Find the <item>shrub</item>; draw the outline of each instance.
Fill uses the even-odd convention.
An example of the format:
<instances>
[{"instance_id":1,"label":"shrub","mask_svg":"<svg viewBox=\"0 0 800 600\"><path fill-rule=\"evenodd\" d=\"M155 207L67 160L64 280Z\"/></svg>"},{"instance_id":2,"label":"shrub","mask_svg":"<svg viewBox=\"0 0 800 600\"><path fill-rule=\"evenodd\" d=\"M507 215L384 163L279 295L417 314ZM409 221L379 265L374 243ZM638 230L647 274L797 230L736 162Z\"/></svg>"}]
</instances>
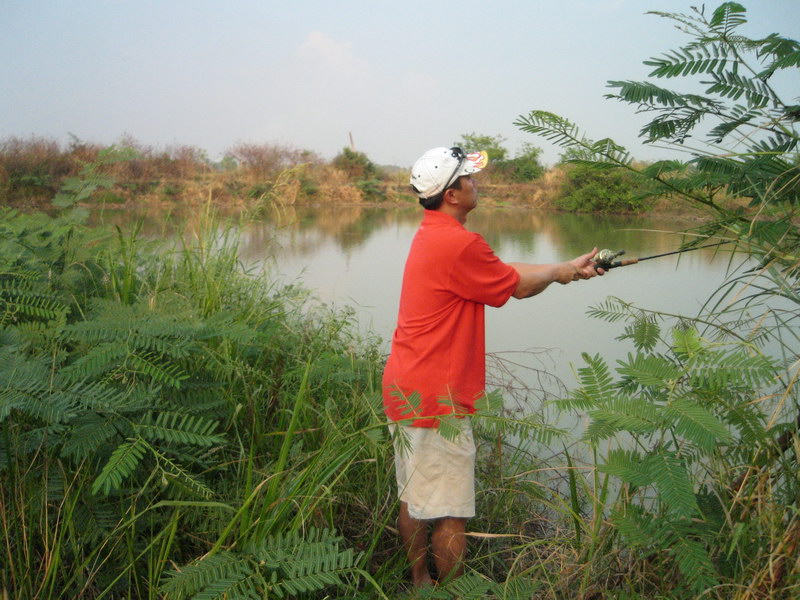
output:
<instances>
[{"instance_id":1,"label":"shrub","mask_svg":"<svg viewBox=\"0 0 800 600\"><path fill-rule=\"evenodd\" d=\"M332 166L344 172L350 179L357 180L362 180L377 177L380 173L378 167L363 153L345 147L332 161Z\"/></svg>"},{"instance_id":2,"label":"shrub","mask_svg":"<svg viewBox=\"0 0 800 600\"><path fill-rule=\"evenodd\" d=\"M364 199L372 201L383 201L386 197L385 185L381 170L363 153L345 147L332 161L332 166L341 171L352 181L361 192Z\"/></svg>"},{"instance_id":3,"label":"shrub","mask_svg":"<svg viewBox=\"0 0 800 600\"><path fill-rule=\"evenodd\" d=\"M77 164L70 155L62 149L58 141L40 137L23 138L12 137L0 143L0 172L2 179L0 185L5 192L7 198L38 198L51 196L58 190L61 179L75 172Z\"/></svg>"},{"instance_id":4,"label":"shrub","mask_svg":"<svg viewBox=\"0 0 800 600\"><path fill-rule=\"evenodd\" d=\"M514 182L520 183L529 182L540 178L545 172L545 167L538 162L543 150L529 143L525 143L520 152L517 153L514 158L502 161L497 164L497 170L505 177Z\"/></svg>"},{"instance_id":5,"label":"shrub","mask_svg":"<svg viewBox=\"0 0 800 600\"><path fill-rule=\"evenodd\" d=\"M557 206L565 210L577 212L625 213L637 213L646 211L652 208L654 200L634 175L628 172L619 170L597 170L587 166L578 164L565 166L565 176L562 183L561 196L556 202Z\"/></svg>"}]
</instances>

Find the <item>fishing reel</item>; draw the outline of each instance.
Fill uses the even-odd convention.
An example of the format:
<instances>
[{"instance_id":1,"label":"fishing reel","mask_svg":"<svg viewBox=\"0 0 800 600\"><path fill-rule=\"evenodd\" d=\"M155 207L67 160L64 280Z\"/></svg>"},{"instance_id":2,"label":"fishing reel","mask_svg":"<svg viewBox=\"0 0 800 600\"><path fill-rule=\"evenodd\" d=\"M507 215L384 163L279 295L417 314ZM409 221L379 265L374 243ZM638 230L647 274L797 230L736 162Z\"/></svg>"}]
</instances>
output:
<instances>
[{"instance_id":1,"label":"fishing reel","mask_svg":"<svg viewBox=\"0 0 800 600\"><path fill-rule=\"evenodd\" d=\"M609 249L602 249L592 259L595 264L595 268L600 268L607 270L619 266L621 266L620 261L614 261L619 256L625 254L625 250L613 251Z\"/></svg>"}]
</instances>

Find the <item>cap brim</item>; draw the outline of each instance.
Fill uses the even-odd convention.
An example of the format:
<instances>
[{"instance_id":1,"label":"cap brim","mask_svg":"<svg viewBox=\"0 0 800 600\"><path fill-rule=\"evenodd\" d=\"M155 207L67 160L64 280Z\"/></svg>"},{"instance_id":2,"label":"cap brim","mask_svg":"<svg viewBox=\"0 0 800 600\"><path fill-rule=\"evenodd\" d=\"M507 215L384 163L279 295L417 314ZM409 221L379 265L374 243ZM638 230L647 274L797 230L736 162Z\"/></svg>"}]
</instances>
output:
<instances>
[{"instance_id":1,"label":"cap brim","mask_svg":"<svg viewBox=\"0 0 800 600\"><path fill-rule=\"evenodd\" d=\"M477 172L481 170L487 166L489 159L488 154L484 151L467 154L466 159L459 172L459 175L465 175Z\"/></svg>"}]
</instances>

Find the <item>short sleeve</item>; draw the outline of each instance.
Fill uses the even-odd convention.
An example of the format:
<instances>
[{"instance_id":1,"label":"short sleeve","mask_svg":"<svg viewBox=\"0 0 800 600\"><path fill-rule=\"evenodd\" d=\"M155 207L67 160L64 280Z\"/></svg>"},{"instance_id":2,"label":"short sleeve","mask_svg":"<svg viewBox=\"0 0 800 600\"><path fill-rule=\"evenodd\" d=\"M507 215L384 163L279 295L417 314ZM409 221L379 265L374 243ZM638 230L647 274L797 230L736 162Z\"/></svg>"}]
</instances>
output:
<instances>
[{"instance_id":1,"label":"short sleeve","mask_svg":"<svg viewBox=\"0 0 800 600\"><path fill-rule=\"evenodd\" d=\"M453 292L464 299L496 307L504 305L514 292L519 282L519 274L514 268L502 262L494 253L489 245L480 235L475 234L475 239L468 244L458 257L453 266L450 277Z\"/></svg>"}]
</instances>

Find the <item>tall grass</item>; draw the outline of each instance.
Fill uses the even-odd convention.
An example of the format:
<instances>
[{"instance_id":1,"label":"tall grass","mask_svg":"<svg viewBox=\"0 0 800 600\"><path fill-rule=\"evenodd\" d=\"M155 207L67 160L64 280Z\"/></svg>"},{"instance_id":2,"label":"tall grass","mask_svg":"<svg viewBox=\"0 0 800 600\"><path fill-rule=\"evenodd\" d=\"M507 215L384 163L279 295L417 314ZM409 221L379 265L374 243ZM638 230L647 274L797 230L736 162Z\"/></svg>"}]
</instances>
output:
<instances>
[{"instance_id":1,"label":"tall grass","mask_svg":"<svg viewBox=\"0 0 800 600\"><path fill-rule=\"evenodd\" d=\"M207 216L197 236L183 238L177 246L152 254L136 230L102 238L91 254L80 254L95 235L63 217L44 222L31 234L32 218L6 212L3 225L3 343L0 364L3 374L3 442L0 460L4 481L0 511L3 547L2 588L14 597L112 597L124 591L132 597L156 597L166 564L181 565L210 551L313 525L331 529L338 524L339 499L347 488L337 483L365 461L384 461L378 438L365 435L378 422L373 397L378 362L375 350L357 339L339 315L308 307L307 296L295 289L276 289L263 275L244 273L238 264L235 233ZM53 245L26 253L26 236L47 232L56 239ZM67 257L59 273L51 268L59 256ZM86 294L86 281L94 283L93 293Z\"/></svg>"}]
</instances>

